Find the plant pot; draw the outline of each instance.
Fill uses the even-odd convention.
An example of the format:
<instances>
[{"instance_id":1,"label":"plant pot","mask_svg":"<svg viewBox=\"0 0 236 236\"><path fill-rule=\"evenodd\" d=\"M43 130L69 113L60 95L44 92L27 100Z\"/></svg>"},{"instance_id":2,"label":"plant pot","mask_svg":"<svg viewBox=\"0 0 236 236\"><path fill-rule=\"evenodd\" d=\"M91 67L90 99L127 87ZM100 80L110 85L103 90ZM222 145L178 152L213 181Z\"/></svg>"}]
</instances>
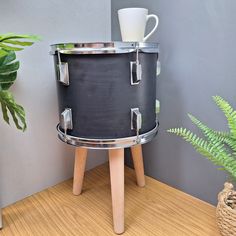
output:
<instances>
[{"instance_id":1,"label":"plant pot","mask_svg":"<svg viewBox=\"0 0 236 236\"><path fill-rule=\"evenodd\" d=\"M229 195L229 193L233 191L233 184L226 182L224 185L224 189L218 195L218 203L216 211L216 216L217 222L221 235L226 236L236 236L236 209L233 209L225 203Z\"/></svg>"}]
</instances>

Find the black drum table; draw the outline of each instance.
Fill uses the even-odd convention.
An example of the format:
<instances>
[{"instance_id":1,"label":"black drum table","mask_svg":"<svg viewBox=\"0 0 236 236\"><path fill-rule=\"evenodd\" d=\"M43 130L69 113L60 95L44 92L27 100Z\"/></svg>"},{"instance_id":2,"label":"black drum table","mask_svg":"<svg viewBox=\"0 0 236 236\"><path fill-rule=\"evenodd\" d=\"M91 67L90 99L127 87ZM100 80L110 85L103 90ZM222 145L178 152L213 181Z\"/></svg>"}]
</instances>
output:
<instances>
[{"instance_id":1,"label":"black drum table","mask_svg":"<svg viewBox=\"0 0 236 236\"><path fill-rule=\"evenodd\" d=\"M100 43L74 43L56 44L51 46L51 54L53 55L57 82L57 88L59 111L59 124L57 125L58 137L65 143L76 146L74 174L73 193L78 196L81 193L87 153L87 149L109 149L109 156L113 214L114 231L119 234L124 232L124 148L131 147L138 186L145 186L142 151L141 145L150 141L156 136L158 127L157 123L155 106L156 102L156 70L159 51L158 44L154 43L122 42L102 42Z\"/></svg>"}]
</instances>

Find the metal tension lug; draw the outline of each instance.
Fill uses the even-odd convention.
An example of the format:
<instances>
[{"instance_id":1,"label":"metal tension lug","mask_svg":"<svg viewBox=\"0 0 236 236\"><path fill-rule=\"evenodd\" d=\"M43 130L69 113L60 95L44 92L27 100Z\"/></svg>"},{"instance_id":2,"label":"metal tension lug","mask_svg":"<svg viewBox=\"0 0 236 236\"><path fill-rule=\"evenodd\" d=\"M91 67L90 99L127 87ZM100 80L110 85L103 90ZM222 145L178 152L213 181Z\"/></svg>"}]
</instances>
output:
<instances>
[{"instance_id":1,"label":"metal tension lug","mask_svg":"<svg viewBox=\"0 0 236 236\"><path fill-rule=\"evenodd\" d=\"M161 64L159 60L157 60L156 71L156 76L160 76L159 75L161 72Z\"/></svg>"},{"instance_id":2,"label":"metal tension lug","mask_svg":"<svg viewBox=\"0 0 236 236\"><path fill-rule=\"evenodd\" d=\"M142 123L142 116L139 110L139 108L132 108L131 111L131 130L132 130L136 129L134 130L139 131L141 129Z\"/></svg>"},{"instance_id":3,"label":"metal tension lug","mask_svg":"<svg viewBox=\"0 0 236 236\"><path fill-rule=\"evenodd\" d=\"M131 111L131 130L136 130L136 137L137 135L136 142L137 144L141 142L141 140L139 136L139 132L141 128L142 124L142 116L139 110L139 108L132 108Z\"/></svg>"},{"instance_id":4,"label":"metal tension lug","mask_svg":"<svg viewBox=\"0 0 236 236\"><path fill-rule=\"evenodd\" d=\"M140 63L138 62L140 61L131 61L130 64L130 70L131 74L130 75L131 81L131 85L135 85L139 84L140 80L141 82L142 74L142 68Z\"/></svg>"},{"instance_id":5,"label":"metal tension lug","mask_svg":"<svg viewBox=\"0 0 236 236\"><path fill-rule=\"evenodd\" d=\"M72 112L71 108L67 108L61 113L60 120L60 124L61 128L65 130L65 134L68 129L72 130L73 129L72 116Z\"/></svg>"},{"instance_id":6,"label":"metal tension lug","mask_svg":"<svg viewBox=\"0 0 236 236\"><path fill-rule=\"evenodd\" d=\"M59 82L61 82L63 84L68 86L69 84L69 74L68 63L66 62L62 62L58 64L59 74Z\"/></svg>"}]
</instances>

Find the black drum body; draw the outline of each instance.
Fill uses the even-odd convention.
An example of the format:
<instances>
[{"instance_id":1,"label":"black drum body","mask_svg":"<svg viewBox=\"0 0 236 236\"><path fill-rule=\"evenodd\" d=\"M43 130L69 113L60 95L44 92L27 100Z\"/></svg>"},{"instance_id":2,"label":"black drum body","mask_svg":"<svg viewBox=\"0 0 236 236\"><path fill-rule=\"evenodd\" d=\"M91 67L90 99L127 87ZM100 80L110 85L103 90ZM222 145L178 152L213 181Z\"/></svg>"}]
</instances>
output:
<instances>
[{"instance_id":1,"label":"black drum body","mask_svg":"<svg viewBox=\"0 0 236 236\"><path fill-rule=\"evenodd\" d=\"M69 49L67 44L52 45L52 52L54 59L56 73L60 123L58 126L59 137L64 141L70 144L94 148L119 147L131 146L137 143L143 143L149 141L147 137L145 141L141 139L153 130L151 137L155 136L157 130L155 106L156 100L156 68L158 56L158 44L152 44L124 43L105 43L71 45ZM129 137L132 137L132 141L128 143ZM116 144L122 141L122 144Z\"/></svg>"}]
</instances>

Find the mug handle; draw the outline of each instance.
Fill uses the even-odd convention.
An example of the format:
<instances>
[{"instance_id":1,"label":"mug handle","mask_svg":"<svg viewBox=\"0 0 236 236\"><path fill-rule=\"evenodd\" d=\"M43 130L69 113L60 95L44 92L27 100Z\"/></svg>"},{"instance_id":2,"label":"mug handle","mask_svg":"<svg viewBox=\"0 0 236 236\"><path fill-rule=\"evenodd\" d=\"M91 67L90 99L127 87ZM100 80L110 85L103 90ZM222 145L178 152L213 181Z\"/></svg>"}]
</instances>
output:
<instances>
[{"instance_id":1,"label":"mug handle","mask_svg":"<svg viewBox=\"0 0 236 236\"><path fill-rule=\"evenodd\" d=\"M147 21L151 18L154 18L155 20L155 26L154 27L149 34L144 37L143 42L145 42L155 31L157 27L159 22L159 18L155 15L153 14L149 14L151 15L147 15L147 17L146 21Z\"/></svg>"}]
</instances>

